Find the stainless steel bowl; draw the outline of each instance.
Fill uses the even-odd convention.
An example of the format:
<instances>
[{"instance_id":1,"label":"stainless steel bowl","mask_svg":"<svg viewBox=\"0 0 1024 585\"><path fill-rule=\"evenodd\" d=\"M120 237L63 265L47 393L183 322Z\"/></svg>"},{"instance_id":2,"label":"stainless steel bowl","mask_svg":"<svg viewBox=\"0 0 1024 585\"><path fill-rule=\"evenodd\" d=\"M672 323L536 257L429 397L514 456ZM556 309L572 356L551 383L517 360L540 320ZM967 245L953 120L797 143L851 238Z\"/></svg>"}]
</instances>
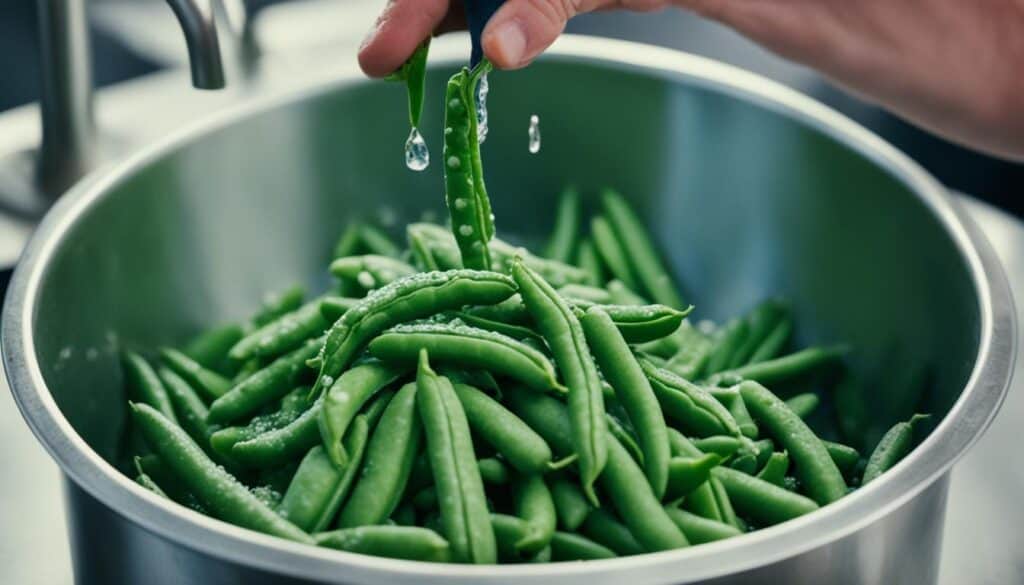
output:
<instances>
[{"instance_id":1,"label":"stainless steel bowl","mask_svg":"<svg viewBox=\"0 0 1024 585\"><path fill-rule=\"evenodd\" d=\"M43 221L13 279L2 318L3 355L11 387L27 421L67 476L71 534L79 583L542 583L546 584L763 583L929 583L935 580L950 466L988 426L1006 390L1015 353L1014 311L1005 278L989 246L937 183L903 155L852 122L803 96L748 73L689 55L620 42L568 37L537 64L522 72L492 75L491 134L484 151L499 230L530 243L550 228L553 195L568 181L588 192L609 184L629 195L656 235L701 317L725 318L767 295L787 295L797 310L800 342L845 340L858 348L852 367L876 382L890 373L878 370L884 354L899 346L905 359L928 363L936 380L928 404L942 422L915 452L879 481L812 515L728 541L688 549L601 562L503 567L433 566L304 547L231 526L170 504L137 487L111 465L126 414L115 348L178 342L208 323L243 316L264 292L297 281L321 285L329 247L348 217L380 213L398 227L441 205L439 108L429 107L424 132L436 159L428 173L414 174L402 168L404 94L398 87L366 80L350 69L330 84L297 83L286 95L264 97L191 128L65 197ZM444 79L466 49L462 38L436 44L427 103L438 103ZM532 112L540 115L544 145L539 155L527 154L527 119Z\"/></svg>"}]
</instances>

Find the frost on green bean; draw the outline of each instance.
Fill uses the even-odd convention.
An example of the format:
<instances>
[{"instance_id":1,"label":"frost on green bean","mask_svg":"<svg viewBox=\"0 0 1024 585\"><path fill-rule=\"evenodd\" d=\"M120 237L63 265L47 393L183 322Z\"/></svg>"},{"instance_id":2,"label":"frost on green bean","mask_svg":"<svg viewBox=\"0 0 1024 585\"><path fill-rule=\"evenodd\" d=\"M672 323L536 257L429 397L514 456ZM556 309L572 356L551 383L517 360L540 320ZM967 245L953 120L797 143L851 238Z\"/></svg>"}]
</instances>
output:
<instances>
[{"instance_id":1,"label":"frost on green bean","mask_svg":"<svg viewBox=\"0 0 1024 585\"><path fill-rule=\"evenodd\" d=\"M357 283L361 288L370 290L382 287L400 278L410 276L417 272L415 268L399 260L387 256L368 254L369 255L342 257L333 261L328 269L335 277Z\"/></svg>"},{"instance_id":2,"label":"frost on green bean","mask_svg":"<svg viewBox=\"0 0 1024 585\"><path fill-rule=\"evenodd\" d=\"M325 379L333 380L342 373L368 341L377 334L393 325L431 316L441 312L457 309L467 304L486 305L501 302L515 293L516 284L509 277L493 272L465 270L421 273L403 278L372 292L361 302L344 314L331 328L317 358L311 364L320 368L311 396L319 396L325 386Z\"/></svg>"},{"instance_id":3,"label":"frost on green bean","mask_svg":"<svg viewBox=\"0 0 1024 585\"><path fill-rule=\"evenodd\" d=\"M459 248L463 266L478 269L491 269L491 257L488 245L495 232L494 221L484 182L477 128L475 92L479 79L491 69L490 63L484 59L474 70L464 68L448 81L445 99L445 122L443 155L447 205L452 223L452 231Z\"/></svg>"}]
</instances>

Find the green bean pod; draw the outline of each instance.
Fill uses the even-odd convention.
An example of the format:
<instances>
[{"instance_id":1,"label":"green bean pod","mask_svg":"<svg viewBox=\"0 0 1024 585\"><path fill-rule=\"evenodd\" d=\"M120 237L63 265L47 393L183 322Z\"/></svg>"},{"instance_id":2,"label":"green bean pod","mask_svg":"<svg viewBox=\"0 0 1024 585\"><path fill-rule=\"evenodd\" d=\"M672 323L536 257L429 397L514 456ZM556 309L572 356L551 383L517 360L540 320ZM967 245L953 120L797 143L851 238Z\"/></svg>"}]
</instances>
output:
<instances>
[{"instance_id":1,"label":"green bean pod","mask_svg":"<svg viewBox=\"0 0 1024 585\"><path fill-rule=\"evenodd\" d=\"M200 392L209 400L214 400L226 393L231 387L230 381L219 374L202 366L180 351L170 348L165 348L160 350L161 359L164 364L184 379L195 389Z\"/></svg>"},{"instance_id":2,"label":"green bean pod","mask_svg":"<svg viewBox=\"0 0 1024 585\"><path fill-rule=\"evenodd\" d=\"M318 419L319 432L327 455L336 466L343 466L348 458L342 442L343 438L351 421L355 418L360 409L379 391L396 380L405 370L375 362L368 362L349 369L332 384L323 396Z\"/></svg>"},{"instance_id":3,"label":"green bean pod","mask_svg":"<svg viewBox=\"0 0 1024 585\"><path fill-rule=\"evenodd\" d=\"M616 397L623 406L637 434L638 443L643 454L643 468L651 487L659 499L664 495L668 478L668 463L670 454L667 430L660 405L642 368L634 356L627 342L607 313L596 307L591 307L580 321L587 340L599 367L605 378L615 390Z\"/></svg>"},{"instance_id":4,"label":"green bean pod","mask_svg":"<svg viewBox=\"0 0 1024 585\"><path fill-rule=\"evenodd\" d=\"M334 323L349 310L353 308L363 300L359 298L336 296L326 296L320 298L320 312L323 318L329 323Z\"/></svg>"},{"instance_id":5,"label":"green bean pod","mask_svg":"<svg viewBox=\"0 0 1024 585\"><path fill-rule=\"evenodd\" d=\"M585 520L593 508L577 485L563 476L559 475L553 478L550 483L551 494L554 503L559 525L565 530L571 532L576 532Z\"/></svg>"},{"instance_id":6,"label":"green bean pod","mask_svg":"<svg viewBox=\"0 0 1024 585\"><path fill-rule=\"evenodd\" d=\"M748 334L743 342L737 346L730 359L727 369L734 369L746 365L757 350L771 334L778 323L788 316L788 306L778 300L770 299L760 303L751 310L747 317L749 325Z\"/></svg>"},{"instance_id":7,"label":"green bean pod","mask_svg":"<svg viewBox=\"0 0 1024 585\"><path fill-rule=\"evenodd\" d=\"M642 466L644 462L644 455L640 447L629 430L617 419L609 414L606 415L607 428L610 434L616 438L624 447L633 459L635 461Z\"/></svg>"},{"instance_id":8,"label":"green bean pod","mask_svg":"<svg viewBox=\"0 0 1024 585\"><path fill-rule=\"evenodd\" d=\"M576 263L579 267L586 275L585 283L591 286L599 286L606 282L605 272L598 252L591 238L585 238L580 242L576 252Z\"/></svg>"},{"instance_id":9,"label":"green bean pod","mask_svg":"<svg viewBox=\"0 0 1024 585\"><path fill-rule=\"evenodd\" d=\"M622 282L631 290L637 290L637 280L632 271L631 267L633 258L629 257L615 233L610 223L605 217L597 216L591 220L591 236L595 246L604 265L607 266L614 278Z\"/></svg>"},{"instance_id":10,"label":"green bean pod","mask_svg":"<svg viewBox=\"0 0 1024 585\"><path fill-rule=\"evenodd\" d=\"M794 464L798 478L804 486L811 498L821 506L837 500L846 494L847 488L841 473L821 441L801 419L786 407L784 402L758 383L748 381L740 385L740 392L751 414L788 453Z\"/></svg>"},{"instance_id":11,"label":"green bean pod","mask_svg":"<svg viewBox=\"0 0 1024 585\"><path fill-rule=\"evenodd\" d=\"M309 341L299 348L278 358L265 367L252 374L221 395L211 404L208 419L209 423L225 423L234 421L257 412L268 403L282 396L294 387L307 372L306 361L312 357L319 351L321 339Z\"/></svg>"},{"instance_id":12,"label":"green bean pod","mask_svg":"<svg viewBox=\"0 0 1024 585\"><path fill-rule=\"evenodd\" d=\"M577 189L571 186L564 189L559 199L559 203L555 215L555 224L548 241L542 254L547 258L566 263L570 262L575 248L579 233L581 210L581 199Z\"/></svg>"},{"instance_id":13,"label":"green bean pod","mask_svg":"<svg viewBox=\"0 0 1024 585\"><path fill-rule=\"evenodd\" d=\"M849 477L855 470L861 459L860 454L857 450L852 447L839 443L823 440L822 442L832 459L845 477Z\"/></svg>"},{"instance_id":14,"label":"green bean pod","mask_svg":"<svg viewBox=\"0 0 1024 585\"><path fill-rule=\"evenodd\" d=\"M344 466L338 467L330 459L321 445L313 447L301 461L278 507L278 513L304 530L316 532L324 530L334 518L360 467L362 455L369 431L365 415L354 420L345 439L346 447L352 455Z\"/></svg>"},{"instance_id":15,"label":"green bean pod","mask_svg":"<svg viewBox=\"0 0 1024 585\"><path fill-rule=\"evenodd\" d=\"M350 552L390 558L430 562L447 562L451 560L451 550L448 542L440 535L430 529L411 526L388 526L364 526L317 533L314 538L318 546Z\"/></svg>"},{"instance_id":16,"label":"green bean pod","mask_svg":"<svg viewBox=\"0 0 1024 585\"><path fill-rule=\"evenodd\" d=\"M625 283L617 279L613 279L606 284L606 287L609 292L612 305L639 306L649 304L649 301L637 293Z\"/></svg>"},{"instance_id":17,"label":"green bean pod","mask_svg":"<svg viewBox=\"0 0 1024 585\"><path fill-rule=\"evenodd\" d=\"M293 350L299 347L307 340L322 334L328 325L320 311L320 300L316 299L295 310L279 317L245 336L229 350L229 358L236 363L241 363L254 358L265 360Z\"/></svg>"},{"instance_id":18,"label":"green bean pod","mask_svg":"<svg viewBox=\"0 0 1024 585\"><path fill-rule=\"evenodd\" d=\"M831 347L812 347L782 357L750 364L732 371L722 373L722 375L729 374L745 379L768 385L780 383L803 375L809 372L836 362L848 352L846 346L835 346Z\"/></svg>"},{"instance_id":19,"label":"green bean pod","mask_svg":"<svg viewBox=\"0 0 1024 585\"><path fill-rule=\"evenodd\" d=\"M618 556L611 549L578 534L556 531L551 540L552 561L573 561L594 560L614 558Z\"/></svg>"},{"instance_id":20,"label":"green bean pod","mask_svg":"<svg viewBox=\"0 0 1024 585\"><path fill-rule=\"evenodd\" d=\"M268 294L263 298L260 309L250 317L249 321L252 328L259 328L287 313L293 311L301 306L306 294L306 288L300 285L294 285L281 291Z\"/></svg>"},{"instance_id":21,"label":"green bean pod","mask_svg":"<svg viewBox=\"0 0 1024 585\"><path fill-rule=\"evenodd\" d=\"M680 308L684 306L683 300L673 281L667 268L661 259L646 229L624 198L613 190L608 189L601 194L604 214L616 235L619 243L630 260L633 271L646 294L656 302L667 306Z\"/></svg>"},{"instance_id":22,"label":"green bean pod","mask_svg":"<svg viewBox=\"0 0 1024 585\"><path fill-rule=\"evenodd\" d=\"M702 544L739 536L743 533L732 525L709 519L687 511L672 507L666 507L665 510L669 517L693 544Z\"/></svg>"},{"instance_id":23,"label":"green bean pod","mask_svg":"<svg viewBox=\"0 0 1024 585\"><path fill-rule=\"evenodd\" d=\"M596 306L606 312L618 330L628 343L633 344L644 343L662 338L670 335L679 328L685 318L692 310L692 306L680 311L664 305L600 305L577 299L570 300L578 312L582 313Z\"/></svg>"},{"instance_id":24,"label":"green bean pod","mask_svg":"<svg viewBox=\"0 0 1024 585\"><path fill-rule=\"evenodd\" d=\"M328 268L332 275L344 281L353 282L363 289L368 290L376 289L391 283L400 278L410 276L418 272L415 268L403 262L392 257L374 254L369 254L360 256L351 256L335 259Z\"/></svg>"},{"instance_id":25,"label":"green bean pod","mask_svg":"<svg viewBox=\"0 0 1024 585\"><path fill-rule=\"evenodd\" d=\"M593 503L597 504L597 497L592 485L601 472L607 459L607 434L600 378L579 321L567 304L547 282L520 261L512 264L512 275L519 288L523 301L544 338L548 343L568 388L569 417L574 440L575 451L578 455L581 478L584 492Z\"/></svg>"},{"instance_id":26,"label":"green bean pod","mask_svg":"<svg viewBox=\"0 0 1024 585\"><path fill-rule=\"evenodd\" d=\"M569 284L558 288L558 293L568 300L572 303L609 304L612 302L611 295L606 289L598 287L581 284Z\"/></svg>"},{"instance_id":27,"label":"green bean pod","mask_svg":"<svg viewBox=\"0 0 1024 585\"><path fill-rule=\"evenodd\" d=\"M789 457L786 451L772 453L767 461L758 472L756 476L759 479L778 486L783 487L785 477L789 469Z\"/></svg>"},{"instance_id":28,"label":"green bean pod","mask_svg":"<svg viewBox=\"0 0 1024 585\"><path fill-rule=\"evenodd\" d=\"M540 336L530 328L523 326L485 318L475 314L462 311L453 314L456 319L471 327L501 334L516 340L523 341L531 341L543 345L544 341Z\"/></svg>"},{"instance_id":29,"label":"green bean pod","mask_svg":"<svg viewBox=\"0 0 1024 585\"><path fill-rule=\"evenodd\" d=\"M744 343L749 333L749 325L746 320L737 318L726 323L720 335L714 343L704 369L706 375L714 374L727 370L734 355Z\"/></svg>"},{"instance_id":30,"label":"green bean pod","mask_svg":"<svg viewBox=\"0 0 1024 585\"><path fill-rule=\"evenodd\" d=\"M398 504L407 484L413 461L419 451L423 433L421 422L416 412L417 384L409 383L402 387L388 405L367 444L363 469L347 502L339 514L338 527L343 528L379 524L389 517Z\"/></svg>"},{"instance_id":31,"label":"green bean pod","mask_svg":"<svg viewBox=\"0 0 1024 585\"><path fill-rule=\"evenodd\" d=\"M631 532L646 551L658 551L684 547L689 544L685 537L665 513L658 499L654 494L643 473L619 442L608 435L609 446L607 463L599 478L600 485Z\"/></svg>"},{"instance_id":32,"label":"green bean pod","mask_svg":"<svg viewBox=\"0 0 1024 585\"><path fill-rule=\"evenodd\" d=\"M509 482L510 474L508 467L499 459L490 457L477 460L477 464L481 477L485 484L498 485L503 485Z\"/></svg>"},{"instance_id":33,"label":"green bean pod","mask_svg":"<svg viewBox=\"0 0 1024 585\"><path fill-rule=\"evenodd\" d=\"M349 365L368 340L393 325L460 308L465 305L485 305L501 302L515 293L515 283L505 276L497 273L466 270L423 273L400 279L369 294L363 301L343 315L332 327L318 357L314 362L320 370L311 395L317 397L325 388L325 378L332 381Z\"/></svg>"},{"instance_id":34,"label":"green bean pod","mask_svg":"<svg viewBox=\"0 0 1024 585\"><path fill-rule=\"evenodd\" d=\"M461 404L471 429L505 458L508 463L522 473L530 475L543 473L549 470L552 460L552 452L544 439L514 414L498 402L475 388L462 384L455 384L453 388Z\"/></svg>"},{"instance_id":35,"label":"green bean pod","mask_svg":"<svg viewBox=\"0 0 1024 585\"><path fill-rule=\"evenodd\" d=\"M781 354L793 330L793 320L785 315L772 329L757 348L751 355L746 364L750 365L769 360L774 358Z\"/></svg>"},{"instance_id":36,"label":"green bean pod","mask_svg":"<svg viewBox=\"0 0 1024 585\"><path fill-rule=\"evenodd\" d=\"M717 435L713 436L693 439L692 444L703 453L714 453L720 456L723 460L732 457L745 446L745 442L738 437L726 435Z\"/></svg>"},{"instance_id":37,"label":"green bean pod","mask_svg":"<svg viewBox=\"0 0 1024 585\"><path fill-rule=\"evenodd\" d=\"M522 562L528 558L529 554L518 547L519 543L529 540L531 536L532 528L526 520L509 514L491 513L490 518L491 526L494 536L498 560L504 562Z\"/></svg>"},{"instance_id":38,"label":"green bean pod","mask_svg":"<svg viewBox=\"0 0 1024 585\"><path fill-rule=\"evenodd\" d=\"M820 399L816 393L804 393L791 397L785 401L787 407L801 418L804 419L811 415L820 403Z\"/></svg>"},{"instance_id":39,"label":"green bean pod","mask_svg":"<svg viewBox=\"0 0 1024 585\"><path fill-rule=\"evenodd\" d=\"M587 517L580 529L581 534L599 544L613 551L620 556L627 556L641 554L645 551L628 527L606 510L602 508L595 508Z\"/></svg>"},{"instance_id":40,"label":"green bean pod","mask_svg":"<svg viewBox=\"0 0 1024 585\"><path fill-rule=\"evenodd\" d=\"M718 467L712 472L715 478L721 482L729 496L730 500L742 515L751 519L760 525L774 525L806 514L818 509L818 505L812 499L796 494L776 485L739 471L725 467Z\"/></svg>"},{"instance_id":41,"label":"green bean pod","mask_svg":"<svg viewBox=\"0 0 1024 585\"><path fill-rule=\"evenodd\" d=\"M167 390L155 371L146 360L137 354L126 351L122 353L122 364L129 391L129 396L156 409L171 421L177 423L177 417L170 397Z\"/></svg>"},{"instance_id":42,"label":"green bean pod","mask_svg":"<svg viewBox=\"0 0 1024 585\"><path fill-rule=\"evenodd\" d=\"M556 528L557 517L552 495L542 476L538 475L529 475L521 478L517 481L513 491L516 515L526 521L529 527L529 533L516 544L516 548L524 554L529 555L535 555L549 545Z\"/></svg>"},{"instance_id":43,"label":"green bean pod","mask_svg":"<svg viewBox=\"0 0 1024 585\"><path fill-rule=\"evenodd\" d=\"M365 247L371 254L384 257L397 258L401 255L401 251L394 241L383 231L371 224L361 224L359 227L359 234L360 240Z\"/></svg>"},{"instance_id":44,"label":"green bean pod","mask_svg":"<svg viewBox=\"0 0 1024 585\"><path fill-rule=\"evenodd\" d=\"M182 350L184 354L204 367L221 373L228 353L231 347L244 336L242 325L231 323L209 329L201 333L188 342Z\"/></svg>"},{"instance_id":45,"label":"green bean pod","mask_svg":"<svg viewBox=\"0 0 1024 585\"><path fill-rule=\"evenodd\" d=\"M177 416L176 421L199 445L208 445L211 429L207 422L208 409L206 405L193 388L182 378L166 367L160 367L157 371L158 378L162 381Z\"/></svg>"},{"instance_id":46,"label":"green bean pod","mask_svg":"<svg viewBox=\"0 0 1024 585\"><path fill-rule=\"evenodd\" d=\"M417 405L427 440L427 451L439 499L443 532L451 546L453 559L457 562L470 562L480 564L494 563L497 559L495 536L490 520L482 480L477 466L468 422L455 391L447 379L437 375L430 369L426 351L423 351L417 377Z\"/></svg>"},{"instance_id":47,"label":"green bean pod","mask_svg":"<svg viewBox=\"0 0 1024 585\"><path fill-rule=\"evenodd\" d=\"M868 460L863 476L861 484L865 485L874 480L883 473L891 468L910 452L913 442L914 427L920 422L928 419L930 415L915 414L907 421L898 423L888 430L873 451Z\"/></svg>"},{"instance_id":48,"label":"green bean pod","mask_svg":"<svg viewBox=\"0 0 1024 585\"><path fill-rule=\"evenodd\" d=\"M131 404L133 416L147 443L200 500L210 510L218 517L237 525L299 542L312 543L312 538L298 527L284 519L250 493L247 488L206 455L184 431L154 408L144 404Z\"/></svg>"},{"instance_id":49,"label":"green bean pod","mask_svg":"<svg viewBox=\"0 0 1024 585\"><path fill-rule=\"evenodd\" d=\"M664 369L658 367L648 360L641 358L640 363L666 415L694 435L705 436L720 434L728 434L739 437L743 435L736 421L727 409L706 390Z\"/></svg>"},{"instance_id":50,"label":"green bean pod","mask_svg":"<svg viewBox=\"0 0 1024 585\"><path fill-rule=\"evenodd\" d=\"M449 79L445 96L445 124L443 158L444 162L446 201L452 225L452 231L460 251L463 267L484 270L491 270L491 257L488 245L495 232L493 217L484 183L477 131L475 91L479 79L491 69L489 61L484 60L471 71L465 68Z\"/></svg>"},{"instance_id":51,"label":"green bean pod","mask_svg":"<svg viewBox=\"0 0 1024 585\"><path fill-rule=\"evenodd\" d=\"M672 457L668 463L668 476L667 487L663 500L674 501L687 496L711 478L711 471L721 463L722 458L716 454L709 453L698 457Z\"/></svg>"},{"instance_id":52,"label":"green bean pod","mask_svg":"<svg viewBox=\"0 0 1024 585\"><path fill-rule=\"evenodd\" d=\"M449 323L420 323L395 326L377 337L368 344L368 351L374 356L386 362L405 363L415 363L421 348L427 350L435 362L452 364L466 368L479 368L516 379L531 388L542 391L549 390L564 391L556 376L554 366L548 358L538 351L523 343L502 334L453 322Z\"/></svg>"}]
</instances>

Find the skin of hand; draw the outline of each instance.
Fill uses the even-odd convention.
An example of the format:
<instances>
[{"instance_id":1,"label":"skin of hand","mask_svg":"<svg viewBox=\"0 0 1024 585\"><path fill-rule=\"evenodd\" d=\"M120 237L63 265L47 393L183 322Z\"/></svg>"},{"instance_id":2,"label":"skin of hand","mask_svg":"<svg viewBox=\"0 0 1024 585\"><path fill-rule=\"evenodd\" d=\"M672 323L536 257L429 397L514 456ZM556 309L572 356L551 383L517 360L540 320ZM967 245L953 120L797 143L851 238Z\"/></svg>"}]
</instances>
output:
<instances>
[{"instance_id":1,"label":"skin of hand","mask_svg":"<svg viewBox=\"0 0 1024 585\"><path fill-rule=\"evenodd\" d=\"M782 56L814 68L843 87L945 137L997 156L1024 161L1024 0L695 0L507 0L485 27L482 39L483 51L498 68L513 69L526 66L560 36L569 17L596 10L654 11L673 6L691 10L727 25ZM391 0L360 50L359 61L366 74L379 78L398 68L424 37L464 26L461 0Z\"/></svg>"}]
</instances>

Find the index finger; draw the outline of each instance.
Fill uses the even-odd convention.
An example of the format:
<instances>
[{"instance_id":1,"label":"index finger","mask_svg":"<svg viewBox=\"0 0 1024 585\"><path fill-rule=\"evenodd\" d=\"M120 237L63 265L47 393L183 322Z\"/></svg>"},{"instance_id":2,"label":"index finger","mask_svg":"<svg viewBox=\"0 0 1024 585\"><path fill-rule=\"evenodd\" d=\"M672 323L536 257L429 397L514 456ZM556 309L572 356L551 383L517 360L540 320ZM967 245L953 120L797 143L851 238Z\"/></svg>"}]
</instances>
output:
<instances>
[{"instance_id":1,"label":"index finger","mask_svg":"<svg viewBox=\"0 0 1024 585\"><path fill-rule=\"evenodd\" d=\"M430 36L441 25L449 11L451 0L391 0L387 5L361 46L358 56L360 66L366 74L372 77L383 77L397 70L408 58L422 41Z\"/></svg>"}]
</instances>

